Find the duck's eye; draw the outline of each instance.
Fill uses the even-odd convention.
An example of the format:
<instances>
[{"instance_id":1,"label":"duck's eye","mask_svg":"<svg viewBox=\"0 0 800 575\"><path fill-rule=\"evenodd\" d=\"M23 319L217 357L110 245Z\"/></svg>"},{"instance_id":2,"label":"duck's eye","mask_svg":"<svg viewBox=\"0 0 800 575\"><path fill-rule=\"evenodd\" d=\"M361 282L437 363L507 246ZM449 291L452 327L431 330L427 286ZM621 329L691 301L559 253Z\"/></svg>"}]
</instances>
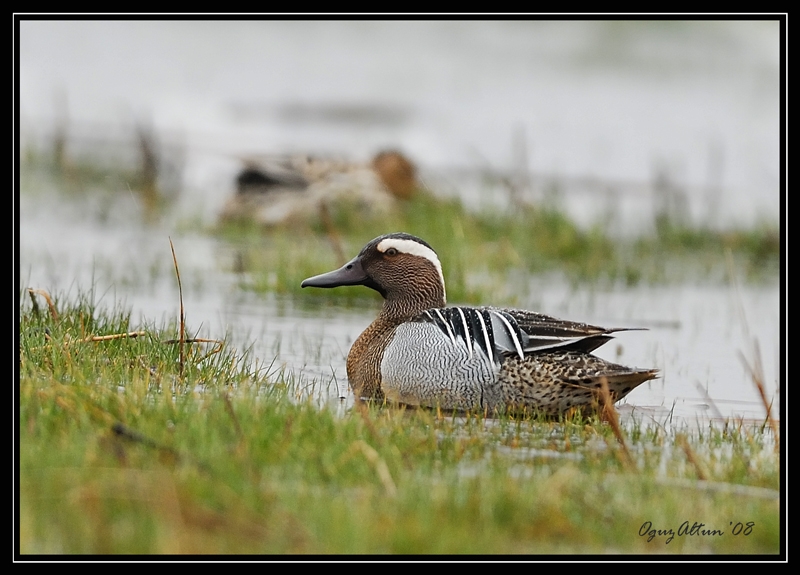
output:
<instances>
[{"instance_id":1,"label":"duck's eye","mask_svg":"<svg viewBox=\"0 0 800 575\"><path fill-rule=\"evenodd\" d=\"M396 248L390 247L383 253L386 255L390 256L394 256L398 254L398 252Z\"/></svg>"}]
</instances>

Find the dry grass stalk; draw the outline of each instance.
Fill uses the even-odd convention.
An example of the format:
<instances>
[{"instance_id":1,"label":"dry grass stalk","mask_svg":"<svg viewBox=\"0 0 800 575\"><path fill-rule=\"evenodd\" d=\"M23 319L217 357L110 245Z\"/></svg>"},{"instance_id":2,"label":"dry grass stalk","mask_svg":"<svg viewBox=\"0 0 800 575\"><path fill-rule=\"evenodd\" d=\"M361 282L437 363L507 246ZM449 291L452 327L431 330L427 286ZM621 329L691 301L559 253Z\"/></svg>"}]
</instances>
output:
<instances>
[{"instance_id":1,"label":"dry grass stalk","mask_svg":"<svg viewBox=\"0 0 800 575\"><path fill-rule=\"evenodd\" d=\"M185 317L182 293L182 287L178 264L172 240L169 238L177 280L179 292L180 308L179 347L179 377L183 378L183 373L185 358L185 352L184 348L185 338Z\"/></svg>"},{"instance_id":2,"label":"dry grass stalk","mask_svg":"<svg viewBox=\"0 0 800 575\"><path fill-rule=\"evenodd\" d=\"M760 350L757 341L754 341L754 353L755 361L752 367L741 352L739 352L740 359L749 373L758 391L766 412L766 417L775 438L775 443L776 451L779 447L779 434L778 425L771 413L772 402L768 400L764 383L763 369L761 361Z\"/></svg>"},{"instance_id":3,"label":"dry grass stalk","mask_svg":"<svg viewBox=\"0 0 800 575\"><path fill-rule=\"evenodd\" d=\"M212 350L208 352L199 359L197 363L201 362L215 354L219 353L222 349L224 345L224 342L217 340L201 340L207 342L216 342L217 344Z\"/></svg>"},{"instance_id":4,"label":"dry grass stalk","mask_svg":"<svg viewBox=\"0 0 800 575\"><path fill-rule=\"evenodd\" d=\"M40 289L28 288L28 292L31 299L32 300L35 313L38 315L38 305L35 299L34 295L37 294L42 296L46 301L48 305L51 316L54 321L58 321L58 315L54 304L48 292Z\"/></svg>"},{"instance_id":5,"label":"dry grass stalk","mask_svg":"<svg viewBox=\"0 0 800 575\"><path fill-rule=\"evenodd\" d=\"M757 388L766 412L766 417L775 438L775 449L778 450L780 444L778 426L771 413L772 402L768 401L765 386L759 345L757 340L753 338L754 364L752 367L740 350L739 356ZM734 271L732 254L730 249L726 249L726 261L731 282L736 291L738 306L738 310L746 338L749 339L750 336L747 322L739 293L738 285Z\"/></svg>"},{"instance_id":6,"label":"dry grass stalk","mask_svg":"<svg viewBox=\"0 0 800 575\"><path fill-rule=\"evenodd\" d=\"M623 433L619 424L619 415L614 405L614 401L609 390L607 378L601 377L601 387L599 391L598 398L600 406L600 414L601 420L608 422L617 441L621 446L625 464L630 467L635 467L633 459L627 447Z\"/></svg>"},{"instance_id":7,"label":"dry grass stalk","mask_svg":"<svg viewBox=\"0 0 800 575\"><path fill-rule=\"evenodd\" d=\"M147 335L147 331L134 331L136 332L131 332L115 334L111 334L102 336L88 336L79 341L86 342L94 342L105 341L128 338L134 338Z\"/></svg>"},{"instance_id":8,"label":"dry grass stalk","mask_svg":"<svg viewBox=\"0 0 800 575\"><path fill-rule=\"evenodd\" d=\"M101 336L86 336L82 334L80 339L74 340L68 339L64 341L64 345L79 342L81 343L107 341L119 339L140 337L148 334L144 331L132 331L132 332L113 334L109 334ZM58 313L50 295L47 291L40 289L28 288L28 292L32 302L34 313L38 315L39 311L38 305L34 296L37 294L42 296L47 302L51 316L54 321L58 321ZM83 317L81 314L81 330L83 333Z\"/></svg>"},{"instance_id":9,"label":"dry grass stalk","mask_svg":"<svg viewBox=\"0 0 800 575\"><path fill-rule=\"evenodd\" d=\"M134 331L136 332L131 332L115 334L109 334L101 336L88 336L77 339L71 339L67 333L66 338L62 343L64 347L78 343L103 342L121 339L142 337L148 335L146 331ZM45 334L45 339L50 340L49 335ZM38 348L33 348L33 351L38 351Z\"/></svg>"}]
</instances>

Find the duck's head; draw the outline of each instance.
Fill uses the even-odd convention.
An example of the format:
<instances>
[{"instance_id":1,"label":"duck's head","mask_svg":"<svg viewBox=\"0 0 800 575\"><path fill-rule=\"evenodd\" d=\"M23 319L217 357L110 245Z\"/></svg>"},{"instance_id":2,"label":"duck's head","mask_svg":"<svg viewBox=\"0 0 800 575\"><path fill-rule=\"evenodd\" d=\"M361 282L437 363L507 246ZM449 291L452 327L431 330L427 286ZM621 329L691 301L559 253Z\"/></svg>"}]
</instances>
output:
<instances>
[{"instance_id":1,"label":"duck's head","mask_svg":"<svg viewBox=\"0 0 800 575\"><path fill-rule=\"evenodd\" d=\"M444 307L446 298L444 280L441 264L436 253L430 245L422 239L406 233L397 232L378 237L367 243L358 255L339 269L309 278L302 282L301 287L317 287L328 288L353 285L362 285L377 290L390 303L402 304L405 313L412 315L433 307Z\"/></svg>"}]
</instances>

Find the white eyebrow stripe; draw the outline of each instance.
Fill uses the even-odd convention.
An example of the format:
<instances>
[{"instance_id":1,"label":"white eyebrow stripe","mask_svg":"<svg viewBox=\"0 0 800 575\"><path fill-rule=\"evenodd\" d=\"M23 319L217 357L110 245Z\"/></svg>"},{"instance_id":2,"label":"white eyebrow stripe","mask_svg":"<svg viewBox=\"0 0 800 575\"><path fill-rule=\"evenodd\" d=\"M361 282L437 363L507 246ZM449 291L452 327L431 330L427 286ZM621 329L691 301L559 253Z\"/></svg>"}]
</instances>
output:
<instances>
[{"instance_id":1,"label":"white eyebrow stripe","mask_svg":"<svg viewBox=\"0 0 800 575\"><path fill-rule=\"evenodd\" d=\"M438 272L444 296L444 300L446 301L445 283L441 264L439 258L433 250L422 244L413 240L389 237L382 240L378 243L377 248L382 254L391 248L395 248L399 252L424 257L432 263Z\"/></svg>"},{"instance_id":2,"label":"white eyebrow stripe","mask_svg":"<svg viewBox=\"0 0 800 575\"><path fill-rule=\"evenodd\" d=\"M464 329L465 337L464 335L465 342L469 352L469 359L472 359L473 355L473 345L469 329L463 310L459 307L456 308L460 315Z\"/></svg>"},{"instance_id":3,"label":"white eyebrow stripe","mask_svg":"<svg viewBox=\"0 0 800 575\"><path fill-rule=\"evenodd\" d=\"M480 311L476 311L476 314L481 325L486 345L487 352L490 363L494 363L492 348L492 344L489 339L489 335L484 320Z\"/></svg>"},{"instance_id":4,"label":"white eyebrow stripe","mask_svg":"<svg viewBox=\"0 0 800 575\"><path fill-rule=\"evenodd\" d=\"M498 317L502 321L506 328L513 341L518 354L519 354L520 359L524 359L524 355L522 349L521 344L514 329L512 327L506 318L500 313L493 311L489 313L491 313Z\"/></svg>"},{"instance_id":5,"label":"white eyebrow stripe","mask_svg":"<svg viewBox=\"0 0 800 575\"><path fill-rule=\"evenodd\" d=\"M446 327L448 335L451 339L451 343L455 346L456 343L454 334L451 329L449 323L442 314L439 309L434 309L434 310Z\"/></svg>"}]
</instances>

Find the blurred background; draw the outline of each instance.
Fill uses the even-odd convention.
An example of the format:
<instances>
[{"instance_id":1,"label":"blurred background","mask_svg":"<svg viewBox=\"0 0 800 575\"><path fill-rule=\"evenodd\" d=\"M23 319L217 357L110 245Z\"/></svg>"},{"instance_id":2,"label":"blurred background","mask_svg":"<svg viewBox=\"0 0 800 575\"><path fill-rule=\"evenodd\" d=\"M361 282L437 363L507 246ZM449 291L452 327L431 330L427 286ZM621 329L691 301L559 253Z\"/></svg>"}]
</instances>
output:
<instances>
[{"instance_id":1,"label":"blurred background","mask_svg":"<svg viewBox=\"0 0 800 575\"><path fill-rule=\"evenodd\" d=\"M700 413L753 415L763 411L739 352L751 357L753 339L760 341L769 388L776 391L779 368L778 237L780 194L780 25L778 21L163 21L22 21L19 26L20 196L20 284L73 295L88 288L107 301L123 300L145 319L175 318L177 298L168 238L175 241L190 322L217 337L229 332L233 341L259 341L255 352L320 380L342 378L348 345L374 315L377 301L320 308L323 296L298 295L300 278L328 270L390 224L424 235L442 255L455 303L512 304L575 320L652 328L607 353L621 362L661 368L668 375L630 402L692 417ZM366 221L373 204L374 157L383 150L399 151L416 188L436 199L402 208L403 196L393 191L401 216ZM305 226L287 225L285 216L314 191L324 194L355 172L367 182L352 214L314 210ZM681 261L713 271L699 275L662 261L663 244L656 243L642 264L639 238L667 236L689 245L711 246L712 261L691 252ZM553 212L584 254L578 264L539 253L555 235ZM271 231L217 227L232 212L238 221L255 213ZM514 214L516 224L485 224L481 214ZM505 274L483 279L484 260L495 260ZM282 192L290 208L263 207ZM547 237L525 241L526 230L544 229ZM429 209L433 224L412 219ZM739 269L749 280L738 286ZM609 264L600 255L617 253Z\"/></svg>"},{"instance_id":2,"label":"blurred background","mask_svg":"<svg viewBox=\"0 0 800 575\"><path fill-rule=\"evenodd\" d=\"M207 217L219 210L243 155L292 153L335 154L362 161L386 147L401 149L424 170L438 172L441 192L458 193L471 202L504 202L503 194L481 199L474 176L492 172L514 179L521 193L537 198L557 181L571 215L588 224L599 211L584 204L614 195L624 230L641 231L647 224L640 205L652 200L652 188L665 180L681 194L681 208L691 220L721 226L779 217L779 23L775 21L567 21L410 22L284 21L22 21L20 27L20 109L22 148L50 146L60 130L69 155L125 148L137 154L137 132L149 131L157 140L193 207Z\"/></svg>"}]
</instances>

